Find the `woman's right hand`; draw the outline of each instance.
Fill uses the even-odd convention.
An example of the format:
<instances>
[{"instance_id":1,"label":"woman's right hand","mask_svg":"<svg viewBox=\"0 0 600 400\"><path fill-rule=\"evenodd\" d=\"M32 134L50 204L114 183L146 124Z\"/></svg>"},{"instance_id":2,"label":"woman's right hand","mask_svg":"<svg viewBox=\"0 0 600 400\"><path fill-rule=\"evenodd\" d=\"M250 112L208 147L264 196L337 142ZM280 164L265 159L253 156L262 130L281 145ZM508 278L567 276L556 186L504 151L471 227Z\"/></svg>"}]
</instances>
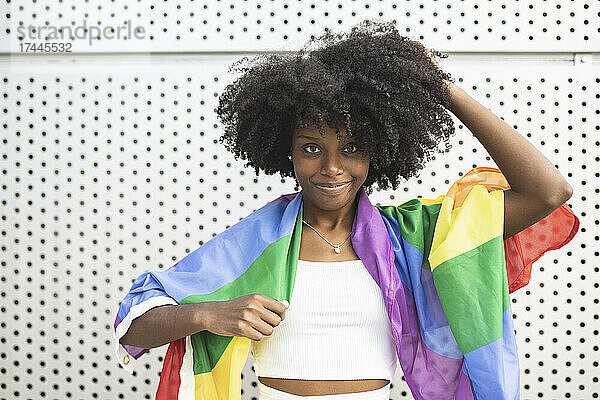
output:
<instances>
[{"instance_id":1,"label":"woman's right hand","mask_svg":"<svg viewBox=\"0 0 600 400\"><path fill-rule=\"evenodd\" d=\"M215 334L226 336L231 336L246 337L256 341L261 340L264 335L269 336L274 332L274 327L278 326L285 317L285 311L289 304L286 300L281 301L281 302L264 295L255 293L224 301L219 301L211 302L210 312L205 315L205 329Z\"/></svg>"}]
</instances>

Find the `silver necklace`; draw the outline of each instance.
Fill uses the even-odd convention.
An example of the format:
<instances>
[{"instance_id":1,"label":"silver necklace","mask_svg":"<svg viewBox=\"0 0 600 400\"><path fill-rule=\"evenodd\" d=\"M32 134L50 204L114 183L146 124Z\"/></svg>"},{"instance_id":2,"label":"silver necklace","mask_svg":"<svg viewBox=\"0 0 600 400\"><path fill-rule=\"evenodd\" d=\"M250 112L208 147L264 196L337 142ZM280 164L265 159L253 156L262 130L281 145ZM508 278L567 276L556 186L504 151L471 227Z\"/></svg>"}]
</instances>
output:
<instances>
[{"instance_id":1,"label":"silver necklace","mask_svg":"<svg viewBox=\"0 0 600 400\"><path fill-rule=\"evenodd\" d=\"M341 246L350 238L351 234L347 237L344 241L337 245L335 245L332 243L327 239L313 227L309 224L303 219L302 222L309 226L312 229L321 237L334 248L334 252L337 254L341 254Z\"/></svg>"}]
</instances>

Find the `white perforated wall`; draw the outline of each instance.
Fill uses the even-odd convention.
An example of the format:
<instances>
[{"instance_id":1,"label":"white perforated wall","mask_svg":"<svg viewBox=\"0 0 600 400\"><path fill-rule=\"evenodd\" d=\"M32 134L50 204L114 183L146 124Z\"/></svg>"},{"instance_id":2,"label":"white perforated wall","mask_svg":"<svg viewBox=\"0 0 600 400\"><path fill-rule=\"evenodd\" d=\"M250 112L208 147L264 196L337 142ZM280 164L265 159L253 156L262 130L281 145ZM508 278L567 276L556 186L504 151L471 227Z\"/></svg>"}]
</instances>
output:
<instances>
[{"instance_id":1,"label":"white perforated wall","mask_svg":"<svg viewBox=\"0 0 600 400\"><path fill-rule=\"evenodd\" d=\"M531 283L511 296L521 364L522 398L593 399L600 393L598 382L600 194L598 27L598 2L535 3L535 8L521 1L493 2L331 2L219 2L53 3L3 2L0 51L14 51L0 58L0 122L2 126L0 153L0 399L153 399L165 347L153 350L142 358L142 367L131 377L115 360L111 329L117 305L135 278L144 271L168 267L224 229L281 194L293 191L294 182L274 176L256 176L216 142L221 131L213 112L219 92L234 78L226 73L228 65L242 55L229 52L292 49L325 26L340 31L367 17L396 18L408 35L442 51L473 51L477 53L452 55L442 64L468 93L512 125L553 162L576 190L568 203L581 221L580 232L563 249L549 252L535 263ZM80 22L85 17L89 23L113 24L130 19L135 24L145 24L155 37L146 41L104 42L80 47L80 55L20 54L15 47L16 26ZM435 198L472 167L496 164L459 120L450 152L437 155L419 175L394 192L375 191L370 197L373 204L396 204L416 196ZM243 399L258 398L250 357L243 373ZM399 370L393 382L392 399L412 398ZM518 51L510 56L486 51ZM180 54L187 52L220 52L216 54Z\"/></svg>"},{"instance_id":2,"label":"white perforated wall","mask_svg":"<svg viewBox=\"0 0 600 400\"><path fill-rule=\"evenodd\" d=\"M74 37L73 52L138 52L142 51L165 52L182 51L201 52L290 50L304 42L309 36L318 34L326 27L335 30L345 30L364 19L378 19L394 21L401 33L449 51L487 51L530 52L551 51L584 52L598 50L600 2L579 0L563 2L529 2L516 0L496 1L485 0L447 1L384 0L320 1L294 0L198 1L182 2L166 1L108 2L97 0L82 2L53 2L28 1L18 2L6 0L0 20L5 28L0 33L0 51L20 51L20 45L28 37L55 39ZM114 34L102 35L105 28L114 30ZM93 39L83 33L84 28L88 29ZM118 48L113 44L118 36Z\"/></svg>"}]
</instances>

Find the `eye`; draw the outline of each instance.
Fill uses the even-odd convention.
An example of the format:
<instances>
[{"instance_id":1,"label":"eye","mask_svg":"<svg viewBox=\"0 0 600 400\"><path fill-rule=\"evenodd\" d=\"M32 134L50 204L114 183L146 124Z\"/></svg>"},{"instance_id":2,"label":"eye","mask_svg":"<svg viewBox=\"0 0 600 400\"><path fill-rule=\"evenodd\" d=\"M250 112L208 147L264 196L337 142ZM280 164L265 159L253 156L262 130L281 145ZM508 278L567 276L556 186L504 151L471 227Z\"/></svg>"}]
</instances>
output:
<instances>
[{"instance_id":1,"label":"eye","mask_svg":"<svg viewBox=\"0 0 600 400\"><path fill-rule=\"evenodd\" d=\"M355 149L354 151L350 151L350 153L356 153L354 152L358 151L358 147L356 145L352 144L350 144L350 145L346 147L346 149L350 148L354 148Z\"/></svg>"},{"instance_id":2,"label":"eye","mask_svg":"<svg viewBox=\"0 0 600 400\"><path fill-rule=\"evenodd\" d=\"M308 145L304 147L305 152L308 148L314 148L318 149L319 148L315 145ZM309 154L313 154L317 152L307 151Z\"/></svg>"}]
</instances>

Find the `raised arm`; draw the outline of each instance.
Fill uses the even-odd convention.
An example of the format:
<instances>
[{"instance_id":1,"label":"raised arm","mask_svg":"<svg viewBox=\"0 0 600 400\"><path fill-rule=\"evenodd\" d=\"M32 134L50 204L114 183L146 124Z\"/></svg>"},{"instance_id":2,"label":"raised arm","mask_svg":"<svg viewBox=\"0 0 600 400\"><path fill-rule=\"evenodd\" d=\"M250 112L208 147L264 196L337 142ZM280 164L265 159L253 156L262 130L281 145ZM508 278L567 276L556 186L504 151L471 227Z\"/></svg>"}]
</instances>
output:
<instances>
[{"instance_id":1,"label":"raised arm","mask_svg":"<svg viewBox=\"0 0 600 400\"><path fill-rule=\"evenodd\" d=\"M450 110L459 118L482 144L496 163L512 188L505 191L504 222L504 239L516 234L544 218L555 210L571 197L573 189L551 162L528 141L509 125L475 100L459 87L451 82L446 82L452 95L452 106Z\"/></svg>"},{"instance_id":2,"label":"raised arm","mask_svg":"<svg viewBox=\"0 0 600 400\"><path fill-rule=\"evenodd\" d=\"M452 82L443 80L451 95L450 111L459 118L487 150L510 185L510 189L504 191L504 239L508 238L541 220L558 208L572 196L573 190L571 186L549 160L527 140L508 124L474 99L462 89ZM440 65L429 50L417 41L436 66L441 69Z\"/></svg>"}]
</instances>

